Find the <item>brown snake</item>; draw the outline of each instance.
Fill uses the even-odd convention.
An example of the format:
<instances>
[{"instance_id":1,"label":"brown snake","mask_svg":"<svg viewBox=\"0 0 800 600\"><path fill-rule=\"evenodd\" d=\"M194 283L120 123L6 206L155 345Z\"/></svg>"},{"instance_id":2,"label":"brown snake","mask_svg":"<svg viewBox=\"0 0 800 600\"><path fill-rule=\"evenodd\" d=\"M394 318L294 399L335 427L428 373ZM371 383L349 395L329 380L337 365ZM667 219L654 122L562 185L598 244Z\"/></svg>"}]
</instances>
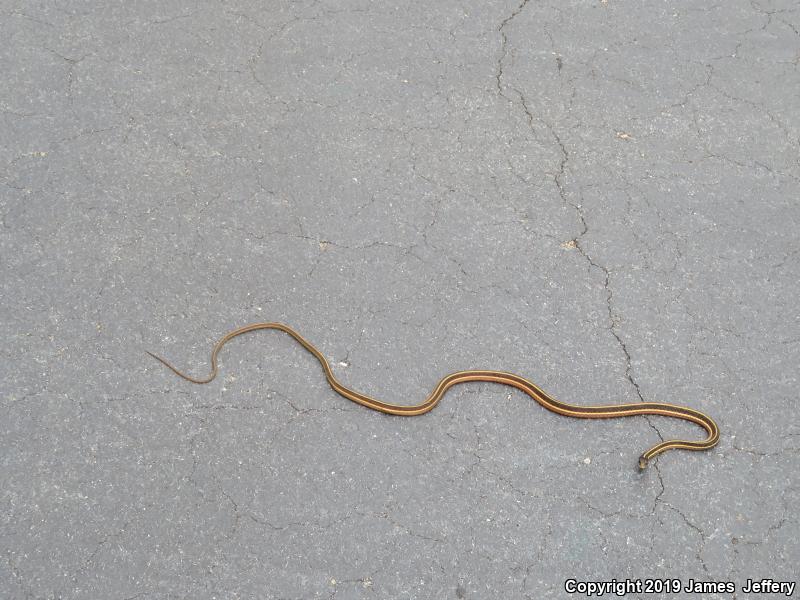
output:
<instances>
[{"instance_id":1,"label":"brown snake","mask_svg":"<svg viewBox=\"0 0 800 600\"><path fill-rule=\"evenodd\" d=\"M414 405L398 405L380 401L346 387L335 377L329 363L319 350L289 326L274 322L251 324L229 332L219 340L212 350L211 359L212 370L210 375L203 379L194 378L181 372L164 359L152 353L147 352L181 377L193 383L204 384L211 382L217 376L217 356L223 345L236 336L252 331L263 329L273 329L285 332L296 340L320 362L328 382L337 393L354 402L383 413L405 416L421 415L433 409L449 389L459 383L471 381L485 381L506 384L520 389L548 410L567 416L581 418L611 418L641 415L659 415L673 417L693 422L704 428L708 434L707 438L701 441L671 440L661 442L643 453L639 459L639 469L645 469L652 458L661 453L671 449L706 450L715 446L719 440L719 428L712 418L695 409L664 403L646 402L616 405L580 406L562 402L553 398L533 383L522 377L511 373L489 370L471 370L455 372L443 377L425 401Z\"/></svg>"}]
</instances>

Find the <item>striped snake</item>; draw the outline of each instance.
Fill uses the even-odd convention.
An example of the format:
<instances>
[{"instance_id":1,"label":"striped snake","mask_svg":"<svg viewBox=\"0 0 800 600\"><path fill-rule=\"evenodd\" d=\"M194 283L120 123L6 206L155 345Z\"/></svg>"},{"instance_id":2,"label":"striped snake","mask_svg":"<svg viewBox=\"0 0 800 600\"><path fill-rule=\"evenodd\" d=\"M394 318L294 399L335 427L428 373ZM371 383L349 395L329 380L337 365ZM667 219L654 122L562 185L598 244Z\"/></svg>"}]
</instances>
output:
<instances>
[{"instance_id":1,"label":"striped snake","mask_svg":"<svg viewBox=\"0 0 800 600\"><path fill-rule=\"evenodd\" d=\"M640 456L638 463L639 469L645 469L652 458L670 449L707 450L715 446L719 440L719 428L712 418L695 409L664 403L646 402L616 405L582 406L565 403L555 399L527 379L511 373L489 370L471 370L455 372L445 376L423 402L413 405L398 405L380 401L346 387L334 375L329 363L319 350L289 326L275 322L251 324L229 332L217 342L212 351L211 358L212 371L208 377L200 379L184 374L164 359L154 354L147 352L185 380L199 384L210 383L217 376L217 356L223 346L231 339L247 332L264 329L280 330L290 335L320 362L330 386L340 395L354 402L380 412L393 415L410 416L421 415L433 409L450 388L462 382L483 381L505 384L520 389L545 408L558 414L579 418L611 418L641 415L661 415L690 421L699 425L707 431L708 437L701 441L669 440L655 445Z\"/></svg>"}]
</instances>

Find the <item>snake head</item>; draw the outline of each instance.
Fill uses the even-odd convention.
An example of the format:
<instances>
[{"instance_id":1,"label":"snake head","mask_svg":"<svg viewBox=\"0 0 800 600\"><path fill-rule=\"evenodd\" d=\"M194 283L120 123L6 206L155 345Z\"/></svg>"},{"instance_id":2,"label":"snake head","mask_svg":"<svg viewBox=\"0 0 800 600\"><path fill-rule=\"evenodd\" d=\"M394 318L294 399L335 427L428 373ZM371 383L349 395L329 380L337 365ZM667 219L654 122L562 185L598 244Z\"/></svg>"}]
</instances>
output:
<instances>
[{"instance_id":1,"label":"snake head","mask_svg":"<svg viewBox=\"0 0 800 600\"><path fill-rule=\"evenodd\" d=\"M638 466L640 470L642 470L646 469L648 465L648 459L643 456L639 456Z\"/></svg>"}]
</instances>

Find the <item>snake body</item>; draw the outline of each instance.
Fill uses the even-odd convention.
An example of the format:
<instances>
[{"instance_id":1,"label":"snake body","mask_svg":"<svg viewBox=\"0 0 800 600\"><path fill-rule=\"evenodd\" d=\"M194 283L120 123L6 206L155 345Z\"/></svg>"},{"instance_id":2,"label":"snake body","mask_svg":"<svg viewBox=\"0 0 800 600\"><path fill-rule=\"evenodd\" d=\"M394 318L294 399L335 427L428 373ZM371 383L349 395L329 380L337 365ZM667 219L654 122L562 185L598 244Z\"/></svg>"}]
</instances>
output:
<instances>
[{"instance_id":1,"label":"snake body","mask_svg":"<svg viewBox=\"0 0 800 600\"><path fill-rule=\"evenodd\" d=\"M471 370L454 372L442 378L427 398L419 404L407 405L398 405L377 400L347 387L336 378L327 360L317 348L289 326L275 322L252 324L233 330L222 337L213 348L211 356L211 372L208 377L200 379L184 374L160 356L147 352L185 380L199 384L210 383L217 375L217 357L222 347L233 338L252 331L266 329L278 330L289 334L319 361L330 385L341 396L366 407L387 414L405 416L421 415L433 409L450 388L460 383L472 381L482 381L500 383L520 389L545 408L558 414L579 418L612 418L642 415L661 415L690 421L704 428L708 434L706 439L699 441L675 440L663 441L649 449L640 456L638 464L640 469L645 469L652 458L670 449L705 450L712 448L718 443L720 435L718 426L711 417L695 409L666 403L647 402L613 405L581 406L558 401L529 380L512 373L490 370Z\"/></svg>"}]
</instances>

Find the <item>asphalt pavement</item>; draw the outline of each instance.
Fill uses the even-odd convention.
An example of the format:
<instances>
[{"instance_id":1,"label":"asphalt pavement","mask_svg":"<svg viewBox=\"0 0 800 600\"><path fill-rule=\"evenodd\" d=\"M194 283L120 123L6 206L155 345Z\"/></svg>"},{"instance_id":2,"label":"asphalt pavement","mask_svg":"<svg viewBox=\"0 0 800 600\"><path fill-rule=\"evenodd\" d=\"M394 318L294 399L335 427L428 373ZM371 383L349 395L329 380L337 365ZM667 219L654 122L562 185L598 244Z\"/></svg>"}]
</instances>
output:
<instances>
[{"instance_id":1,"label":"asphalt pavement","mask_svg":"<svg viewBox=\"0 0 800 600\"><path fill-rule=\"evenodd\" d=\"M785 598L748 591L753 581L797 582L800 557L798 379L800 375L800 8L796 1L621 1L387 2L366 0L145 2L0 2L0 334L0 597L17 600L328 599L503 599L586 598L587 583L634 585L627 598ZM705 411L721 425L721 442L709 452L669 451L640 473L636 458L664 438L702 439L700 427L665 417L581 421L548 412L514 388L475 382L451 389L436 410L414 419L378 414L335 395L314 358L281 332L252 332L222 350L218 380L202 387L182 380L144 353L155 351L197 376L208 373L210 348L226 331L257 321L287 322L320 348L344 383L391 403L417 403L450 371L475 368L513 371L572 403L671 402ZM663 579L706 589L655 594Z\"/></svg>"}]
</instances>

